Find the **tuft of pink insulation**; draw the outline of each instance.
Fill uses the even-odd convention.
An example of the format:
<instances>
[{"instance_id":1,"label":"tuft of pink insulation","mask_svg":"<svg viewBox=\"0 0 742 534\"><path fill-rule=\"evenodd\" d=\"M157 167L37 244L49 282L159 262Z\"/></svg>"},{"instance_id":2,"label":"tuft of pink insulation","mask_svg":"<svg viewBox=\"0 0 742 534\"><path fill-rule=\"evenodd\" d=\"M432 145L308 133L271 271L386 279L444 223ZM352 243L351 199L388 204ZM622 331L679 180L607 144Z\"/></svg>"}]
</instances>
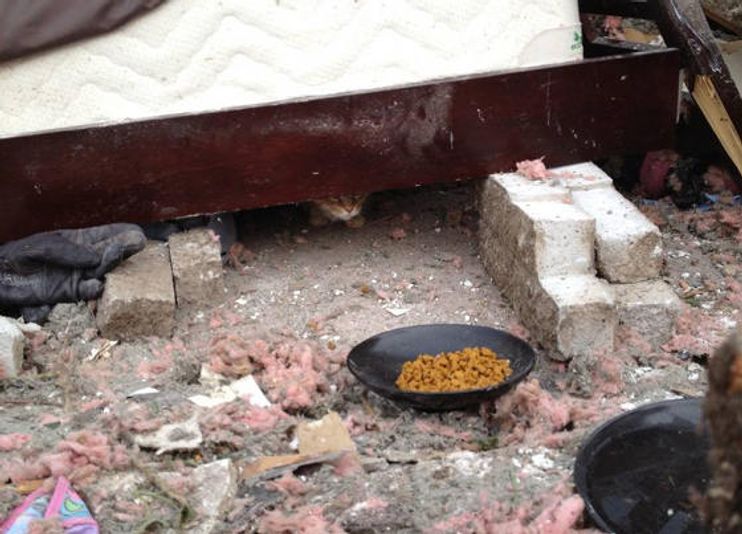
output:
<instances>
[{"instance_id":1,"label":"tuft of pink insulation","mask_svg":"<svg viewBox=\"0 0 742 534\"><path fill-rule=\"evenodd\" d=\"M350 476L363 471L363 469L359 459L355 452L347 452L343 454L336 460L332 462L335 475L342 477Z\"/></svg>"},{"instance_id":2,"label":"tuft of pink insulation","mask_svg":"<svg viewBox=\"0 0 742 534\"><path fill-rule=\"evenodd\" d=\"M401 240L405 238L406 238L407 234L405 230L400 227L399 227L392 229L389 233L389 237L394 240Z\"/></svg>"},{"instance_id":3,"label":"tuft of pink insulation","mask_svg":"<svg viewBox=\"0 0 742 534\"><path fill-rule=\"evenodd\" d=\"M247 402L247 406L240 415L239 420L245 424L250 428L262 432L273 429L282 419L285 419L289 416L277 406L271 406L266 408L256 407Z\"/></svg>"},{"instance_id":4,"label":"tuft of pink insulation","mask_svg":"<svg viewBox=\"0 0 742 534\"><path fill-rule=\"evenodd\" d=\"M28 434L16 433L12 433L10 434L0 435L0 452L8 452L22 448L25 444L31 440L32 436Z\"/></svg>"},{"instance_id":5,"label":"tuft of pink insulation","mask_svg":"<svg viewBox=\"0 0 742 534\"><path fill-rule=\"evenodd\" d=\"M574 526L582 515L585 506L582 498L578 495L574 495L566 499L553 503L542 511L537 518L533 521L532 526L538 534L568 534L573 531Z\"/></svg>"},{"instance_id":6,"label":"tuft of pink insulation","mask_svg":"<svg viewBox=\"0 0 742 534\"><path fill-rule=\"evenodd\" d=\"M305 506L296 509L293 513L287 514L277 510L266 513L262 518L258 526L258 532L262 534L275 534L279 533L302 534L345 534L345 531L338 525L334 523L330 523L324 516L321 508L313 506Z\"/></svg>"},{"instance_id":7,"label":"tuft of pink insulation","mask_svg":"<svg viewBox=\"0 0 742 534\"><path fill-rule=\"evenodd\" d=\"M37 460L11 460L8 471L11 479L14 483L26 480L65 476L73 481L85 479L100 469L112 469L127 466L129 461L125 449L119 445L111 445L106 435L96 432L85 430L72 433L57 444L54 452L42 454Z\"/></svg>"},{"instance_id":8,"label":"tuft of pink insulation","mask_svg":"<svg viewBox=\"0 0 742 534\"><path fill-rule=\"evenodd\" d=\"M357 436L369 431L376 431L388 428L392 424L389 420L381 419L374 415L371 415L365 411L360 409L358 409L348 413L345 419L343 420L344 424L351 436Z\"/></svg>"},{"instance_id":9,"label":"tuft of pink insulation","mask_svg":"<svg viewBox=\"0 0 742 534\"><path fill-rule=\"evenodd\" d=\"M673 167L679 158L678 154L671 150L650 151L646 154L640 170L640 181L642 192L647 198L654 199L660 198L665 194L667 177Z\"/></svg>"},{"instance_id":10,"label":"tuft of pink insulation","mask_svg":"<svg viewBox=\"0 0 742 534\"><path fill-rule=\"evenodd\" d=\"M305 343L294 343L282 342L274 345L269 351L261 353L256 359L256 364L263 370L256 374L256 378L270 400L278 404L286 411L295 411L313 406L316 395L325 393L330 389L326 376L330 370L330 361L327 356L316 348Z\"/></svg>"},{"instance_id":11,"label":"tuft of pink insulation","mask_svg":"<svg viewBox=\"0 0 742 534\"><path fill-rule=\"evenodd\" d=\"M231 443L240 446L242 441L241 437L250 432L265 432L273 429L282 420L289 416L277 406L271 406L267 408L256 407L244 400L240 400L222 405L203 414L199 420L199 424L203 434L212 442Z\"/></svg>"},{"instance_id":12,"label":"tuft of pink insulation","mask_svg":"<svg viewBox=\"0 0 742 534\"><path fill-rule=\"evenodd\" d=\"M562 393L557 397L542 389L537 379L532 378L521 383L497 401L494 421L499 424L502 433L501 441L503 445L522 442L536 443L549 446L559 446L567 439L568 433L565 429L571 423L590 421L610 413L611 409L603 409L597 403L575 398Z\"/></svg>"},{"instance_id":13,"label":"tuft of pink insulation","mask_svg":"<svg viewBox=\"0 0 742 534\"><path fill-rule=\"evenodd\" d=\"M185 352L186 348L182 340L175 338L173 340L166 343L161 347L157 347L153 343L150 348L153 360L141 362L137 369L138 377L145 379L154 377L172 369L179 353Z\"/></svg>"},{"instance_id":14,"label":"tuft of pink insulation","mask_svg":"<svg viewBox=\"0 0 742 534\"><path fill-rule=\"evenodd\" d=\"M442 534L452 532L469 532L481 534L569 534L574 532L584 509L584 503L578 495L564 496L570 493L563 485L559 485L542 496L538 496L522 506L515 508L510 505L492 500L484 495L480 495L480 507L478 511L460 513L438 522L430 529L431 533ZM542 507L541 512L537 514L538 507Z\"/></svg>"},{"instance_id":15,"label":"tuft of pink insulation","mask_svg":"<svg viewBox=\"0 0 742 534\"><path fill-rule=\"evenodd\" d=\"M533 160L526 160L518 162L516 164L517 173L526 178L533 180L543 180L549 178L550 172L547 170L543 161L544 157Z\"/></svg>"},{"instance_id":16,"label":"tuft of pink insulation","mask_svg":"<svg viewBox=\"0 0 742 534\"><path fill-rule=\"evenodd\" d=\"M360 508L368 510L379 510L386 509L389 505L388 501L385 500L378 497L370 497L370 498L356 505Z\"/></svg>"},{"instance_id":17,"label":"tuft of pink insulation","mask_svg":"<svg viewBox=\"0 0 742 534\"><path fill-rule=\"evenodd\" d=\"M458 431L452 427L437 422L427 421L420 419L414 422L416 429L424 433L442 436L467 442L472 441L472 436L470 432L462 431Z\"/></svg>"},{"instance_id":18,"label":"tuft of pink insulation","mask_svg":"<svg viewBox=\"0 0 742 534\"><path fill-rule=\"evenodd\" d=\"M268 482L266 483L266 487L273 490L278 491L289 497L297 497L306 494L308 490L306 484L299 479L292 473L284 473L282 477L274 481Z\"/></svg>"},{"instance_id":19,"label":"tuft of pink insulation","mask_svg":"<svg viewBox=\"0 0 742 534\"><path fill-rule=\"evenodd\" d=\"M225 376L235 378L243 377L258 369L258 363L268 355L269 347L267 343L262 340L248 341L239 336L232 334L222 334L212 339L208 351L211 370Z\"/></svg>"},{"instance_id":20,"label":"tuft of pink insulation","mask_svg":"<svg viewBox=\"0 0 742 534\"><path fill-rule=\"evenodd\" d=\"M676 320L675 335L665 344L660 348L667 352L679 352L686 351L692 354L712 354L717 346L721 345L728 332L729 328L723 324L719 318L711 315L701 309L688 307Z\"/></svg>"},{"instance_id":21,"label":"tuft of pink insulation","mask_svg":"<svg viewBox=\"0 0 742 534\"><path fill-rule=\"evenodd\" d=\"M725 280L725 284L727 289L726 294L725 300L732 305L737 307L738 309L742 309L742 285L733 278L728 276Z\"/></svg>"},{"instance_id":22,"label":"tuft of pink insulation","mask_svg":"<svg viewBox=\"0 0 742 534\"><path fill-rule=\"evenodd\" d=\"M504 429L516 427L519 423L530 421L536 424L545 422L552 431L563 429L570 422L569 405L563 395L564 402L560 402L550 394L541 388L538 380L532 378L521 383L511 392L505 395L498 404L498 412L502 414L501 422Z\"/></svg>"}]
</instances>

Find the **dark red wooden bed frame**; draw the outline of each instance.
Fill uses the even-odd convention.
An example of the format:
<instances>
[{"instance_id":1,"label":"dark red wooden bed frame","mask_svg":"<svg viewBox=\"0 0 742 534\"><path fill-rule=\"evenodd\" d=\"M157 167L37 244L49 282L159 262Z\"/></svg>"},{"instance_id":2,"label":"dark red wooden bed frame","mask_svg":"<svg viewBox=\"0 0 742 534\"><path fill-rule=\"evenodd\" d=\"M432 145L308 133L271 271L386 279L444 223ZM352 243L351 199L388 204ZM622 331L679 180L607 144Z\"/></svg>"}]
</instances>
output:
<instances>
[{"instance_id":1,"label":"dark red wooden bed frame","mask_svg":"<svg viewBox=\"0 0 742 534\"><path fill-rule=\"evenodd\" d=\"M511 169L518 160L545 156L549 166L585 161L616 154L635 153L672 146L676 118L680 55L672 48L658 51L590 59L574 63L466 77L383 90L206 113L68 130L0 139L0 242L49 229L87 226L116 221L147 222L190 215L269 206L331 195L367 192L468 179Z\"/></svg>"}]
</instances>

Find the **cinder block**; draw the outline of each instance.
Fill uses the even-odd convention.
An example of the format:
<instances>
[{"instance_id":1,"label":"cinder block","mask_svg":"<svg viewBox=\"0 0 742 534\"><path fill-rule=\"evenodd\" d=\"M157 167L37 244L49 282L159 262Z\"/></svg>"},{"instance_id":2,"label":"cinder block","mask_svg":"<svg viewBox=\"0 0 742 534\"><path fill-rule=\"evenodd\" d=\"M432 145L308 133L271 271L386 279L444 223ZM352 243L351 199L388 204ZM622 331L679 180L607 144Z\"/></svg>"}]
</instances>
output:
<instances>
[{"instance_id":1,"label":"cinder block","mask_svg":"<svg viewBox=\"0 0 742 534\"><path fill-rule=\"evenodd\" d=\"M617 317L613 297L607 283L589 275L573 275L571 276L554 276L543 279L537 284L531 284L531 294L513 302L514 307L518 310L522 321L544 346L556 352L553 357L571 358L613 349Z\"/></svg>"},{"instance_id":2,"label":"cinder block","mask_svg":"<svg viewBox=\"0 0 742 534\"><path fill-rule=\"evenodd\" d=\"M107 275L104 292L98 304L97 324L102 336L111 339L130 339L146 336L170 337L175 325L175 300L169 254L166 244L150 242L145 249L129 258Z\"/></svg>"},{"instance_id":3,"label":"cinder block","mask_svg":"<svg viewBox=\"0 0 742 534\"><path fill-rule=\"evenodd\" d=\"M564 203L569 200L570 192L567 188L557 185L552 185L550 181L540 181L528 179L516 173L505 173L493 175L486 180L485 188L489 191L491 195L495 195L492 200L498 201L495 197L502 196L512 202L523 201L527 202L544 201L555 201Z\"/></svg>"},{"instance_id":4,"label":"cinder block","mask_svg":"<svg viewBox=\"0 0 742 534\"><path fill-rule=\"evenodd\" d=\"M519 226L514 252L521 260L524 266L539 277L559 275L594 274L594 256L595 224L592 218L575 206L558 202L541 202L516 202L515 207L521 211L523 216L517 219Z\"/></svg>"},{"instance_id":5,"label":"cinder block","mask_svg":"<svg viewBox=\"0 0 742 534\"><path fill-rule=\"evenodd\" d=\"M613 180L598 166L589 162L587 162L549 169L552 175L551 181L554 185L558 185L567 189L571 192L576 191L583 191L613 187Z\"/></svg>"},{"instance_id":6,"label":"cinder block","mask_svg":"<svg viewBox=\"0 0 742 534\"><path fill-rule=\"evenodd\" d=\"M221 249L219 241L209 229L199 228L187 232L177 233L170 236L168 241L174 281L177 304L181 306L188 303L197 304L206 304L213 301L215 295L222 295L224 291L223 270L221 258Z\"/></svg>"},{"instance_id":7,"label":"cinder block","mask_svg":"<svg viewBox=\"0 0 742 534\"><path fill-rule=\"evenodd\" d=\"M662 260L662 252L661 235L659 229L646 218L636 207L613 188L598 188L589 190L577 190L572 193L575 204L595 219L596 229L596 254L599 273L609 281L617 283L632 283L654 279L659 276Z\"/></svg>"},{"instance_id":8,"label":"cinder block","mask_svg":"<svg viewBox=\"0 0 742 534\"><path fill-rule=\"evenodd\" d=\"M530 276L545 276L594 273L594 251L595 227L592 218L574 206L560 201L514 201L502 185L510 180L498 177L489 179L484 185L480 199L480 247L483 260L498 285L504 284L513 274L515 268L526 270Z\"/></svg>"},{"instance_id":9,"label":"cinder block","mask_svg":"<svg viewBox=\"0 0 742 534\"><path fill-rule=\"evenodd\" d=\"M668 284L661 280L628 284L615 284L611 286L614 293L619 324L629 327L641 335L656 347L668 341L672 334L675 322L683 308L683 304Z\"/></svg>"},{"instance_id":10,"label":"cinder block","mask_svg":"<svg viewBox=\"0 0 742 534\"><path fill-rule=\"evenodd\" d=\"M612 282L633 283L658 278L662 253L660 231L612 187L612 180L593 163L585 163L552 169L548 179L533 181L513 173L494 175L483 182L480 191L480 244L482 261L497 285L511 302L523 322L541 343L564 357L573 357L612 349L620 312L623 324L638 326L637 330L644 334L654 331L648 338L657 340L671 333L678 299L669 297L664 286L637 286L636 293L625 287L615 291L606 281L595 277L596 262L599 274Z\"/></svg>"},{"instance_id":11,"label":"cinder block","mask_svg":"<svg viewBox=\"0 0 742 534\"><path fill-rule=\"evenodd\" d=\"M9 378L18 376L20 374L23 360L24 334L13 319L0 316L0 378Z\"/></svg>"}]
</instances>

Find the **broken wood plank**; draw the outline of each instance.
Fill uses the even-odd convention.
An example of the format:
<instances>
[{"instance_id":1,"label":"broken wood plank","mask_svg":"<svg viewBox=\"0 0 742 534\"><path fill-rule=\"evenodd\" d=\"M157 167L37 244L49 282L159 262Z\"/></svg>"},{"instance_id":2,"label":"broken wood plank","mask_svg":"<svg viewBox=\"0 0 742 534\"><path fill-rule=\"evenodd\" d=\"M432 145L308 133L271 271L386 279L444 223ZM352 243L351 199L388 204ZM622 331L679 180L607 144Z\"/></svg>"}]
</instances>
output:
<instances>
[{"instance_id":1,"label":"broken wood plank","mask_svg":"<svg viewBox=\"0 0 742 534\"><path fill-rule=\"evenodd\" d=\"M696 77L692 95L727 153L739 171L742 173L742 140L721 100L711 77L706 75L700 75Z\"/></svg>"},{"instance_id":2,"label":"broken wood plank","mask_svg":"<svg viewBox=\"0 0 742 534\"><path fill-rule=\"evenodd\" d=\"M742 97L739 92L712 33L703 10L697 0L658 0L658 15L657 22L664 37L668 44L678 47L682 52L688 67L686 83L703 113L738 170L742 174L742 154L739 149L742 130Z\"/></svg>"},{"instance_id":3,"label":"broken wood plank","mask_svg":"<svg viewBox=\"0 0 742 534\"><path fill-rule=\"evenodd\" d=\"M206 113L0 139L0 242L47 229L88 226L116 221L143 223L189 215L263 207L334 195L376 191L461 180L513 169L516 161L544 156L551 167L617 154L646 151L672 146L676 114L679 56L673 49L655 52L507 72L465 77L384 90Z\"/></svg>"}]
</instances>

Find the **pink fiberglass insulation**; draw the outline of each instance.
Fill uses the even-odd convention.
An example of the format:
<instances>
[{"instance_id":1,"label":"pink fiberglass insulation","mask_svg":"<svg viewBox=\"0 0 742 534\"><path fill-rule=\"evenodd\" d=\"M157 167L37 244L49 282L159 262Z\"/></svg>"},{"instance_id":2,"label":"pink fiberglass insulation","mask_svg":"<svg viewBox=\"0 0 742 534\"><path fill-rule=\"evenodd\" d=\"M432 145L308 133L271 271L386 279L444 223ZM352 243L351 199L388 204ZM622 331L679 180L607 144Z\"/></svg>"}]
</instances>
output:
<instances>
[{"instance_id":1,"label":"pink fiberglass insulation","mask_svg":"<svg viewBox=\"0 0 742 534\"><path fill-rule=\"evenodd\" d=\"M343 454L336 460L332 462L334 469L334 474L341 477L351 476L352 475L361 472L363 469L359 459L355 452L347 452Z\"/></svg>"},{"instance_id":2,"label":"pink fiberglass insulation","mask_svg":"<svg viewBox=\"0 0 742 534\"><path fill-rule=\"evenodd\" d=\"M395 424L390 419L381 418L377 415L373 415L361 409L357 409L349 412L343 422L351 436L357 436L369 431L387 430Z\"/></svg>"},{"instance_id":3,"label":"pink fiberglass insulation","mask_svg":"<svg viewBox=\"0 0 742 534\"><path fill-rule=\"evenodd\" d=\"M241 400L222 405L203 414L199 420L199 424L203 433L209 441L216 442L240 444L244 435L255 432L263 432L271 430L282 420L288 417L277 405L266 408L253 407L249 402Z\"/></svg>"},{"instance_id":4,"label":"pink fiberglass insulation","mask_svg":"<svg viewBox=\"0 0 742 534\"><path fill-rule=\"evenodd\" d=\"M546 168L542 158L532 160L526 160L518 162L516 164L517 173L526 178L533 180L543 180L549 178L550 173Z\"/></svg>"},{"instance_id":5,"label":"pink fiberglass insulation","mask_svg":"<svg viewBox=\"0 0 742 534\"><path fill-rule=\"evenodd\" d=\"M278 404L287 411L294 411L313 406L315 395L325 393L329 390L329 385L326 375L330 368L330 362L326 356L307 344L278 343L258 361L263 370L257 375L257 379L271 401Z\"/></svg>"},{"instance_id":6,"label":"pink fiberglass insulation","mask_svg":"<svg viewBox=\"0 0 742 534\"><path fill-rule=\"evenodd\" d=\"M726 205L720 202L712 207L709 211L688 210L677 214L677 220L688 224L693 231L701 236L712 233L735 238L738 241L742 241L742 206L738 206Z\"/></svg>"},{"instance_id":7,"label":"pink fiberglass insulation","mask_svg":"<svg viewBox=\"0 0 742 534\"><path fill-rule=\"evenodd\" d=\"M725 299L728 302L739 309L742 309L742 284L741 284L731 277L727 277L724 281L727 289Z\"/></svg>"},{"instance_id":8,"label":"pink fiberglass insulation","mask_svg":"<svg viewBox=\"0 0 742 534\"><path fill-rule=\"evenodd\" d=\"M231 334L226 334L213 339L209 352L211 370L232 377L243 376L252 372L270 400L288 411L297 410L313 406L316 395L328 392L329 386L326 373L339 369L338 365L315 347L305 343L283 342L271 345L261 339L248 341Z\"/></svg>"},{"instance_id":9,"label":"pink fiberglass insulation","mask_svg":"<svg viewBox=\"0 0 742 534\"><path fill-rule=\"evenodd\" d=\"M370 498L356 505L359 509L372 510L379 510L386 509L389 505L388 501L385 500L378 497L370 497Z\"/></svg>"},{"instance_id":10,"label":"pink fiberglass insulation","mask_svg":"<svg viewBox=\"0 0 742 534\"><path fill-rule=\"evenodd\" d=\"M719 212L719 218L720 222L728 227L735 237L736 241L742 242L742 207L736 206L729 207Z\"/></svg>"},{"instance_id":11,"label":"pink fiberglass insulation","mask_svg":"<svg viewBox=\"0 0 742 534\"><path fill-rule=\"evenodd\" d=\"M100 469L112 469L127 466L129 461L124 449L119 445L111 445L107 437L97 432L84 430L70 434L66 439L58 443L54 452L42 454L37 460L11 461L9 466L9 473L11 480L15 483L26 480L65 476L73 480L86 478Z\"/></svg>"},{"instance_id":12,"label":"pink fiberglass insulation","mask_svg":"<svg viewBox=\"0 0 742 534\"><path fill-rule=\"evenodd\" d=\"M574 526L581 516L584 510L584 503L581 497L577 495L573 495L567 499L555 502L545 508L533 522L531 526L540 534L567 534L573 531Z\"/></svg>"},{"instance_id":13,"label":"pink fiberglass insulation","mask_svg":"<svg viewBox=\"0 0 742 534\"><path fill-rule=\"evenodd\" d=\"M117 422L123 429L137 433L142 433L155 431L168 422L173 422L173 417L154 416L146 405L138 404L129 404L117 418Z\"/></svg>"},{"instance_id":14,"label":"pink fiberglass insulation","mask_svg":"<svg viewBox=\"0 0 742 534\"><path fill-rule=\"evenodd\" d=\"M570 493L563 484L517 508L488 498L484 495L480 496L481 508L477 511L465 512L453 515L444 520L438 522L429 530L430 534L442 534L452 532L470 532L480 534L569 534L574 532L584 509L584 503L578 495L566 495Z\"/></svg>"},{"instance_id":15,"label":"pink fiberglass insulation","mask_svg":"<svg viewBox=\"0 0 742 534\"><path fill-rule=\"evenodd\" d=\"M257 431L267 431L272 429L283 419L285 419L289 416L277 406L272 406L265 408L252 406L249 402L245 402L244 408L239 416L239 420L245 424L250 428Z\"/></svg>"},{"instance_id":16,"label":"pink fiberglass insulation","mask_svg":"<svg viewBox=\"0 0 742 534\"><path fill-rule=\"evenodd\" d=\"M166 343L161 347L156 347L154 343L150 348L152 356L151 360L141 362L137 368L137 372L140 377L145 379L154 377L170 370L174 367L174 361L179 357L179 353L184 353L186 348L182 340L176 338Z\"/></svg>"},{"instance_id":17,"label":"pink fiberglass insulation","mask_svg":"<svg viewBox=\"0 0 742 534\"><path fill-rule=\"evenodd\" d=\"M664 196L666 189L667 176L679 158L678 154L671 150L660 150L658 151L648 152L645 157L640 170L640 181L642 192L646 197L654 199Z\"/></svg>"},{"instance_id":18,"label":"pink fiberglass insulation","mask_svg":"<svg viewBox=\"0 0 742 534\"><path fill-rule=\"evenodd\" d=\"M452 427L433 421L426 421L419 418L415 423L415 427L421 432L428 434L433 434L468 442L472 440L472 436L470 432L463 431L459 431Z\"/></svg>"},{"instance_id":19,"label":"pink fiberglass insulation","mask_svg":"<svg viewBox=\"0 0 742 534\"><path fill-rule=\"evenodd\" d=\"M137 375L143 379L148 379L164 373L173 368L173 360L172 355L165 353L160 353L156 354L152 352L153 360L145 360L139 363L137 367Z\"/></svg>"},{"instance_id":20,"label":"pink fiberglass insulation","mask_svg":"<svg viewBox=\"0 0 742 534\"><path fill-rule=\"evenodd\" d=\"M0 435L0 452L7 452L19 449L32 439L32 436L28 434L16 433L12 433L10 434Z\"/></svg>"},{"instance_id":21,"label":"pink fiberglass insulation","mask_svg":"<svg viewBox=\"0 0 742 534\"><path fill-rule=\"evenodd\" d=\"M708 314L703 310L696 308L688 307L678 318L676 322L675 334L666 344L662 345L662 349L667 352L679 352L686 351L692 354L712 354L715 348L721 345L728 332L728 327L721 323L719 318Z\"/></svg>"},{"instance_id":22,"label":"pink fiberglass insulation","mask_svg":"<svg viewBox=\"0 0 742 534\"><path fill-rule=\"evenodd\" d=\"M742 193L742 189L738 184L729 171L715 165L710 165L707 169L703 176L703 181L713 193L721 193L727 191L734 195Z\"/></svg>"},{"instance_id":23,"label":"pink fiberglass insulation","mask_svg":"<svg viewBox=\"0 0 742 534\"><path fill-rule=\"evenodd\" d=\"M305 483L303 482L292 473L285 473L283 476L276 480L266 483L266 487L269 489L278 491L289 497L297 497L307 493L308 489Z\"/></svg>"},{"instance_id":24,"label":"pink fiberglass insulation","mask_svg":"<svg viewBox=\"0 0 742 534\"><path fill-rule=\"evenodd\" d=\"M267 513L262 517L258 527L258 532L262 534L291 533L292 534L344 534L345 532L341 527L336 524L329 522L323 515L321 508L309 506L305 506L296 509L293 513L285 514L279 510L275 510Z\"/></svg>"},{"instance_id":25,"label":"pink fiberglass insulation","mask_svg":"<svg viewBox=\"0 0 742 534\"><path fill-rule=\"evenodd\" d=\"M228 377L237 378L251 374L256 367L256 362L268 353L268 344L261 340L249 341L233 334L223 334L212 339L209 349L210 368L215 372Z\"/></svg>"},{"instance_id":26,"label":"pink fiberglass insulation","mask_svg":"<svg viewBox=\"0 0 742 534\"><path fill-rule=\"evenodd\" d=\"M596 403L574 398L562 393L557 397L542 389L537 379L533 378L520 384L513 390L497 401L494 419L500 426L502 433L501 441L503 445L521 442L544 444L550 446L559 446L565 438L565 431L570 423L574 424L584 421L591 421L603 414Z\"/></svg>"}]
</instances>

